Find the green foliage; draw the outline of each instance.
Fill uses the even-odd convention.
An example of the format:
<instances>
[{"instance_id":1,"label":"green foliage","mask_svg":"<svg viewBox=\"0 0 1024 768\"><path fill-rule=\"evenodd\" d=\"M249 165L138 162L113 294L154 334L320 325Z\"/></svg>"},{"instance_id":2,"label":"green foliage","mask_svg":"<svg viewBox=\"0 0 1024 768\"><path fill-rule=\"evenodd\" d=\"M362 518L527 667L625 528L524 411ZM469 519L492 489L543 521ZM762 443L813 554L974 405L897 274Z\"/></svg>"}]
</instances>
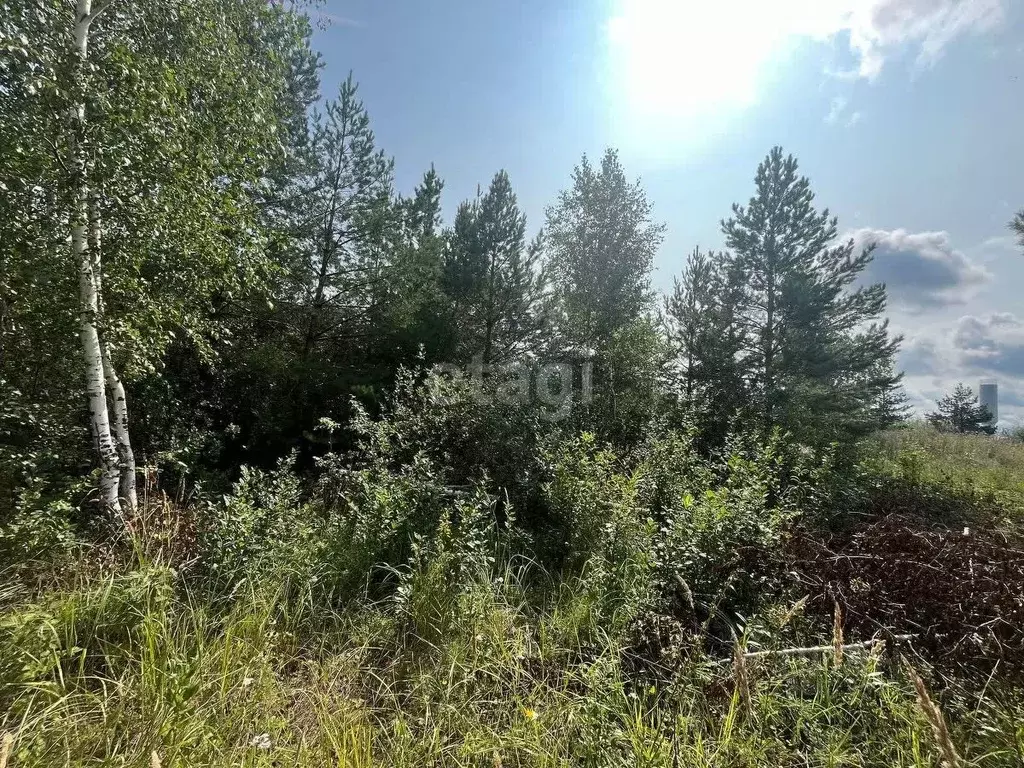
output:
<instances>
[{"instance_id":1,"label":"green foliage","mask_svg":"<svg viewBox=\"0 0 1024 768\"><path fill-rule=\"evenodd\" d=\"M77 594L15 605L3 620L4 632L17 631L19 644L0 644L0 668L14 671L19 682L4 689L6 713L0 727L14 735L13 766L78 765L93 761L151 766L154 752L163 765L283 764L303 767L339 763L350 765L523 765L582 764L599 766L842 765L932 765L939 755L929 725L919 711L913 686L901 669L875 654L849 652L840 666L820 655L746 661L747 687L741 690L731 665L701 656L679 664L668 679L642 681L632 676L621 647L605 635L587 648L562 643L542 629L581 595L568 591L557 605L535 608L521 602L530 571L509 570L485 573L445 608L454 620L453 631L416 636L416 625L396 620L392 603L362 606L309 623L311 616L247 593L232 611L218 616L185 594L165 601L160 573L145 569L117 577L118 600L86 582ZM1022 708L1019 691L992 683L981 696L954 684L931 690L950 724L952 738L970 765L1016 765L1024 753L1017 726ZM751 617L748 648L777 646L765 637L771 620ZM88 641L92 630L67 630L74 625L105 628L94 637L112 638L127 627L131 642ZM22 664L31 645L40 659L65 658L59 675L52 664ZM71 602L90 608L64 614L49 606Z\"/></svg>"},{"instance_id":2,"label":"green foliage","mask_svg":"<svg viewBox=\"0 0 1024 768\"><path fill-rule=\"evenodd\" d=\"M729 252L718 256L715 264L696 253L667 307L681 342L682 389L691 402L702 376L711 376L710 390L732 401L711 403L711 412L718 416L717 434L724 432L720 420L746 396L749 400L749 413L763 438L778 426L808 444L825 445L863 436L899 415L899 398L893 394L900 379L891 366L900 340L890 336L884 314L886 298L884 285L854 286L872 259L871 248L855 254L853 240L835 245L839 226L828 210L816 211L808 179L798 175L797 161L776 146L757 169L757 193L746 206L733 205L733 216L721 224ZM705 282L711 285L710 298L694 294L706 292Z\"/></svg>"},{"instance_id":3,"label":"green foliage","mask_svg":"<svg viewBox=\"0 0 1024 768\"><path fill-rule=\"evenodd\" d=\"M543 470L539 455L541 447L558 426L544 419L544 406L522 402L518 397L503 397L501 391L502 383L499 377L480 380L436 370L428 371L421 380L416 372L404 368L399 374L394 392L378 420L371 419L365 411L358 411L353 426L371 460L394 470L411 465L418 455L426 457L451 487L466 489L486 478L487 487L503 507L505 499L520 514L520 521L530 529L543 525L535 505Z\"/></svg>"},{"instance_id":4,"label":"green foliage","mask_svg":"<svg viewBox=\"0 0 1024 768\"><path fill-rule=\"evenodd\" d=\"M409 197L395 189L394 163L379 146L352 76L315 115L319 86L309 18L292 4L246 0L96 5L85 63L68 49L74 19L66 2L0 3L0 688L0 734L15 735L9 765L769 765L929 765L935 749L906 678L878 655L825 659L803 647L787 657L743 656L753 646L771 651L843 639L818 617L856 583L832 577L834 541L867 534L850 511L888 519L888 541L930 542L978 582L946 573L961 605L985 599L1014 616L1024 461L1016 443L909 428L876 436L863 452L855 439L903 420L906 411L880 286L857 287L872 254L835 241L838 226L779 148L758 167L756 196L722 225L729 253L693 253L658 322L649 276L663 232L639 183L629 181L614 149L595 167L584 157L533 242L506 171L444 225L441 177L432 167ZM147 480L140 509L82 526L89 465L76 334L78 269L68 230L85 224L99 306L85 311L128 386ZM997 675L981 689L953 676L944 688L955 737L971 764L1019 764L1021 696ZM554 405L511 364L537 361L574 366ZM903 598L849 617L847 626L873 632L916 616ZM975 432L987 415L959 388L934 421ZM966 617L989 617L987 604L957 610L937 599L938 625L967 638ZM895 512L956 531L914 531L893 522ZM920 623L922 650L949 639ZM979 548L959 534L959 524L984 528ZM817 589L798 609L789 600L809 583ZM796 544L817 547L804 561Z\"/></svg>"},{"instance_id":5,"label":"green foliage","mask_svg":"<svg viewBox=\"0 0 1024 768\"><path fill-rule=\"evenodd\" d=\"M651 541L654 525L647 517L641 502L642 481L638 472L626 470L609 449L599 447L593 434L585 433L573 440L559 445L546 457L550 479L544 486L545 496L563 543L568 573L582 573L594 591L606 605L609 618L620 609L629 617L636 612L647 595L651 562Z\"/></svg>"},{"instance_id":6,"label":"green foliage","mask_svg":"<svg viewBox=\"0 0 1024 768\"><path fill-rule=\"evenodd\" d=\"M787 465L791 460L781 439L777 435L765 445L749 444L734 438L727 449L719 481L714 486L683 491L666 510L658 552L663 584L671 588L682 578L694 599L718 607L725 601L731 608L746 612L767 596L778 593L782 587L778 557L791 522L801 512L800 470Z\"/></svg>"},{"instance_id":7,"label":"green foliage","mask_svg":"<svg viewBox=\"0 0 1024 768\"><path fill-rule=\"evenodd\" d=\"M995 433L997 427L992 422L992 415L985 406L979 405L977 397L970 388L960 382L952 393L942 398L937 404L938 410L927 415L928 422L938 429L962 434L967 433L977 434L981 433L991 435Z\"/></svg>"},{"instance_id":8,"label":"green foliage","mask_svg":"<svg viewBox=\"0 0 1024 768\"><path fill-rule=\"evenodd\" d=\"M406 621L410 630L416 637L429 643L436 643L461 630L462 601L472 597L473 591L491 571L498 548L492 497L478 488L466 498L457 500L452 507L442 513L435 529L413 533L408 562L399 568L399 582L394 597L398 616Z\"/></svg>"},{"instance_id":9,"label":"green foliage","mask_svg":"<svg viewBox=\"0 0 1024 768\"><path fill-rule=\"evenodd\" d=\"M741 295L743 275L737 261L728 259L725 254L705 253L695 248L680 279L675 277L672 294L665 299L666 327L671 358L666 375L670 392L674 395L685 420L696 425L702 439L709 447L721 448L730 420L746 406L746 385L737 361L743 339L737 311Z\"/></svg>"},{"instance_id":10,"label":"green foliage","mask_svg":"<svg viewBox=\"0 0 1024 768\"><path fill-rule=\"evenodd\" d=\"M547 275L541 268L543 241L539 235L528 247L525 241L526 217L521 212L507 172L499 171L494 177L486 193L473 202L464 202L459 208L446 244L443 277L444 289L451 303L452 329L456 337L451 350L457 360L466 361L478 355L484 364L513 360L529 352L537 352L543 340L540 334L545 318Z\"/></svg>"},{"instance_id":11,"label":"green foliage","mask_svg":"<svg viewBox=\"0 0 1024 768\"><path fill-rule=\"evenodd\" d=\"M84 585L65 594L57 594L42 602L20 607L0 620L0 638L6 651L0 659L0 701L15 695L21 685L44 681L58 685L65 668L84 670L105 656L109 659L140 640L143 624L153 616L168 610L172 596L174 573L165 567L151 567L139 570L113 574L95 584Z\"/></svg>"},{"instance_id":12,"label":"green foliage","mask_svg":"<svg viewBox=\"0 0 1024 768\"><path fill-rule=\"evenodd\" d=\"M221 503L210 503L200 521L198 542L202 564L216 593L227 594L250 582L270 585L273 589L281 582L304 584L317 577L329 542L326 521L313 515L310 507L303 503L301 482L292 469L294 455L270 472L243 466L239 481Z\"/></svg>"},{"instance_id":13,"label":"green foliage","mask_svg":"<svg viewBox=\"0 0 1024 768\"><path fill-rule=\"evenodd\" d=\"M0 307L0 377L27 394L66 430L81 424L83 363L76 341L80 265L68 238L73 227L89 225L88 252L95 274L90 282L99 292L99 316L83 318L95 324L112 362L129 384L158 370L175 340L187 340L203 358L212 356L211 340L226 335L217 310L264 285L270 265L258 199L289 153L281 139L293 136L296 122L304 122L316 65L307 41L311 32L307 18L274 2L201 0L182 13L175 3L138 2L112 13L96 2L88 24L88 61L79 61L71 43L76 11L63 2L5 4L0 25L4 64L0 66L0 209ZM60 447L63 464L76 464L87 445L83 431Z\"/></svg>"},{"instance_id":14,"label":"green foliage","mask_svg":"<svg viewBox=\"0 0 1024 768\"><path fill-rule=\"evenodd\" d=\"M919 503L926 514L936 515L944 508L951 507L948 512L962 519L977 511L990 524L1004 517L1014 520L1024 520L1024 452L1019 443L1009 440L991 439L983 434L966 434L938 431L923 422L916 422L901 430L889 430L874 437L865 447L866 461L880 476L895 478L919 489ZM939 504L936 495L946 496L946 502Z\"/></svg>"},{"instance_id":15,"label":"green foliage","mask_svg":"<svg viewBox=\"0 0 1024 768\"><path fill-rule=\"evenodd\" d=\"M616 150L606 150L597 169L585 156L573 172L571 188L561 192L557 203L548 208L546 234L555 295L559 310L555 345L562 355L591 364L594 402L575 419L577 428L593 431L602 438L627 444L636 440L651 412L655 381L662 357L661 342L651 325L650 316L654 303L649 281L654 256L663 238L664 227L652 221L652 208L639 182L629 182Z\"/></svg>"},{"instance_id":16,"label":"green foliage","mask_svg":"<svg viewBox=\"0 0 1024 768\"><path fill-rule=\"evenodd\" d=\"M603 154L599 169L594 168L585 156L574 170L571 189L562 192L557 203L547 211L547 230L551 251L555 282L565 313L565 334L569 342L580 346L594 348L617 330L635 321L651 307L650 276L654 255L662 239L663 227L651 221L651 207L639 183L629 183L616 151L609 149Z\"/></svg>"}]
</instances>

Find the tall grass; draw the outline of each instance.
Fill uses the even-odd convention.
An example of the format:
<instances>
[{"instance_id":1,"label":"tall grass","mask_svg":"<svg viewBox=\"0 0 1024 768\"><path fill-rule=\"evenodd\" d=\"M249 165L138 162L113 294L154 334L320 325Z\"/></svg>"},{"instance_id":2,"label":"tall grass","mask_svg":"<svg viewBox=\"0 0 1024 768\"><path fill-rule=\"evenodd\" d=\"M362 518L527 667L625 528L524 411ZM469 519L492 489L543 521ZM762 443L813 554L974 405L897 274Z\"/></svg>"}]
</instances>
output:
<instances>
[{"instance_id":1,"label":"tall grass","mask_svg":"<svg viewBox=\"0 0 1024 768\"><path fill-rule=\"evenodd\" d=\"M231 609L217 612L183 588L168 592L174 573L157 563L144 563L8 606L0 626L3 636L0 729L11 737L9 767L112 765L137 766L515 766L933 765L940 754L928 719L922 717L914 681L876 654L849 652L839 666L825 654L817 657L744 659L738 645L739 667L706 655L695 642L675 667L647 675L630 672L624 642L590 624L586 592L566 584L538 606L524 599L536 575L531 565L481 572L461 590L447 590L433 577L421 579L402 603L363 604L338 612L256 588L239 592ZM1019 699L973 698L969 706L955 698L952 737L978 765L1014 765L1024 756L1024 736L1007 725L1024 712ZM773 642L766 625L751 620L747 642L762 647ZM414 591L431 590L430 602Z\"/></svg>"},{"instance_id":2,"label":"tall grass","mask_svg":"<svg viewBox=\"0 0 1024 768\"><path fill-rule=\"evenodd\" d=\"M982 435L966 435L941 432L924 423L915 423L906 428L882 432L874 439L873 454L888 471L897 473L909 480L942 485L963 492L989 496L1024 519L1024 443L1012 439Z\"/></svg>"}]
</instances>

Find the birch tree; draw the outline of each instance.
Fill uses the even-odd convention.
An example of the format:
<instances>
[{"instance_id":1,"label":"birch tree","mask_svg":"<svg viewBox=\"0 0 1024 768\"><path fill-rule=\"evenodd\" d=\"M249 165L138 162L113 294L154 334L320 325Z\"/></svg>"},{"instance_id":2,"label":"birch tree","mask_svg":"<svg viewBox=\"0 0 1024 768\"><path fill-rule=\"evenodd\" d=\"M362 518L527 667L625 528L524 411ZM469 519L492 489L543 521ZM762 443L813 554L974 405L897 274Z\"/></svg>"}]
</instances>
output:
<instances>
[{"instance_id":1,"label":"birch tree","mask_svg":"<svg viewBox=\"0 0 1024 768\"><path fill-rule=\"evenodd\" d=\"M257 192L287 151L280 137L295 111L290 82L300 61L308 61L309 22L282 8L256 0L198 0L192 3L113 0L106 2L0 2L0 44L9 55L0 69L0 124L6 124L0 155L0 183L14 191L8 213L33 223L33 232L5 225L0 236L16 243L20 293L11 303L10 314L26 326L38 321L26 312L38 290L58 289L48 297L53 315L77 314L80 359L84 368L84 393L99 474L99 503L109 510L135 506L134 460L129 429L127 380L155 370L168 343L183 334L207 349L213 306L252 286L263 272L263 245L257 212ZM72 299L67 274L77 274L77 301Z\"/></svg>"},{"instance_id":2,"label":"birch tree","mask_svg":"<svg viewBox=\"0 0 1024 768\"><path fill-rule=\"evenodd\" d=\"M604 437L627 444L641 430L654 405L654 386L663 353L651 316L655 305L649 281L654 258L663 238L664 226L654 221L652 208L639 181L629 181L615 149L606 150L597 168L585 157L573 171L572 184L547 211L547 231L555 292L561 310L561 334L570 351L587 356L593 363L593 402L587 407L589 414L582 426L596 430Z\"/></svg>"}]
</instances>

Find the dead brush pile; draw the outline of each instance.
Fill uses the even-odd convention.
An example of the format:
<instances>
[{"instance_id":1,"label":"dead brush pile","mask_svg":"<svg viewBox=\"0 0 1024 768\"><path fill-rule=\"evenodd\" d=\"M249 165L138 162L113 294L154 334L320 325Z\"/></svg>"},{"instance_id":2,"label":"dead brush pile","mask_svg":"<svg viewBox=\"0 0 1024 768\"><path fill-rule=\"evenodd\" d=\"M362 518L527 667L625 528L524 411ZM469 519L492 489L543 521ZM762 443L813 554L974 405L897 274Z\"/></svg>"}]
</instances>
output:
<instances>
[{"instance_id":1,"label":"dead brush pile","mask_svg":"<svg viewBox=\"0 0 1024 768\"><path fill-rule=\"evenodd\" d=\"M788 552L792 572L814 598L807 608L825 620L837 601L843 608L848 636L869 637L876 634L915 634L914 646L939 668L968 667L987 674L997 663L1001 674L1024 679L1024 536L988 528L938 526L900 511L873 517L869 522L842 532L802 531L790 540Z\"/></svg>"}]
</instances>

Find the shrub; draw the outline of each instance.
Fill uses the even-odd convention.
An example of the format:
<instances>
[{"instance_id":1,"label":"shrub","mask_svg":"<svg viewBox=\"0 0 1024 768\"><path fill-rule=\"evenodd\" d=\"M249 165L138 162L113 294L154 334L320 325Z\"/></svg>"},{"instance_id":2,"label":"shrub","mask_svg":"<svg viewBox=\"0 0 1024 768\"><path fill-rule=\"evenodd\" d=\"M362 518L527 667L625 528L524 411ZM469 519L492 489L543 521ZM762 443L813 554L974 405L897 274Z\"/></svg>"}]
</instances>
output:
<instances>
[{"instance_id":1,"label":"shrub","mask_svg":"<svg viewBox=\"0 0 1024 768\"><path fill-rule=\"evenodd\" d=\"M675 481L676 494L665 497L666 509L656 545L658 578L663 597L674 610L697 611L696 620L705 621L748 615L778 595L787 585L781 549L795 519L827 493L828 457L791 445L777 433L764 444L742 436L731 437L721 461L696 470L697 483L687 483L683 477ZM664 462L655 450L649 462L653 472L660 469Z\"/></svg>"},{"instance_id":2,"label":"shrub","mask_svg":"<svg viewBox=\"0 0 1024 768\"><path fill-rule=\"evenodd\" d=\"M399 577L394 601L399 614L416 637L435 643L459 630L464 617L461 603L464 596L478 585L489 581L488 576L495 562L499 544L493 512L494 499L478 486L474 491L443 511L434 530L413 533L410 555L405 564L396 569Z\"/></svg>"},{"instance_id":3,"label":"shrub","mask_svg":"<svg viewBox=\"0 0 1024 768\"><path fill-rule=\"evenodd\" d=\"M383 456L370 446L366 466L354 469L344 457L328 456L320 461L322 475L317 485L316 504L320 515L330 521L326 556L335 566L331 575L331 587L344 597L362 584L379 591L394 567L408 562L414 551L414 542L431 539L437 532L444 516L457 505L461 490L446 485L442 471L426 456L419 452L408 464L391 467Z\"/></svg>"},{"instance_id":4,"label":"shrub","mask_svg":"<svg viewBox=\"0 0 1024 768\"><path fill-rule=\"evenodd\" d=\"M249 467L242 467L241 477L221 503L209 503L199 522L198 541L201 563L214 591L222 595L230 593L247 581L275 586L283 581L298 584L310 583L324 562L324 555L329 539L329 521L315 514L302 497L302 483L292 469L293 455L280 463L277 469L269 472Z\"/></svg>"},{"instance_id":5,"label":"shrub","mask_svg":"<svg viewBox=\"0 0 1024 768\"><path fill-rule=\"evenodd\" d=\"M444 374L437 370L423 374L404 369L399 374L394 394L378 419L374 420L358 407L352 425L360 441L359 456L364 460L377 461L393 470L409 465L420 454L444 473L444 481L449 485L469 488L486 478L486 488L499 499L498 518L502 522L505 498L516 508L520 523L527 532L547 531L539 491L543 473L540 457L543 447L557 432L557 426L545 420L541 407L498 396L502 383L500 379L473 380L461 375Z\"/></svg>"},{"instance_id":6,"label":"shrub","mask_svg":"<svg viewBox=\"0 0 1024 768\"><path fill-rule=\"evenodd\" d=\"M602 615L622 614L628 617L638 610L649 595L652 560L652 540L655 527L642 503L642 477L639 471L627 471L610 449L599 447L592 433L583 433L576 438L558 445L545 455L550 479L544 485L545 498L560 535L558 542L567 575L581 575L600 598Z\"/></svg>"}]
</instances>

